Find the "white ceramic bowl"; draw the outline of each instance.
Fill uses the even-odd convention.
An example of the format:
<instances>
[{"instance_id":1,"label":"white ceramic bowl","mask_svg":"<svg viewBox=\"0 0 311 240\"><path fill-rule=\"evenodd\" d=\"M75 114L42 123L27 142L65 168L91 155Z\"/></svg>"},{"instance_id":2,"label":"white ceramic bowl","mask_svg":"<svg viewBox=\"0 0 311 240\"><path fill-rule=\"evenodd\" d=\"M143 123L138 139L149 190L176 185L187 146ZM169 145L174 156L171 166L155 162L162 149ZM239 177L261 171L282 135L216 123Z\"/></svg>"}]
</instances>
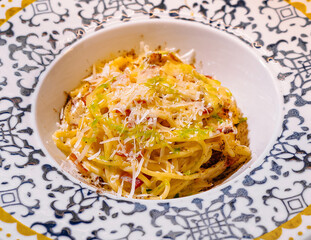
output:
<instances>
[{"instance_id":1,"label":"white ceramic bowl","mask_svg":"<svg viewBox=\"0 0 311 240\"><path fill-rule=\"evenodd\" d=\"M59 120L59 112L65 102L66 96L63 91L69 91L77 87L82 78L87 76L93 63L100 59L110 59L119 55L124 50L139 49L139 45L142 40L153 49L160 45L164 47L180 49L181 54L193 49L195 50L197 63L203 62L203 74L212 75L230 89L235 97L238 105L248 119L250 144L253 156L251 161L230 178L237 176L256 161L262 161L269 148L276 138L280 130L282 105L281 98L276 85L276 79L263 60L252 48L235 36L202 24L183 21L150 20L142 22L126 23L102 30L83 39L59 56L41 81L38 89L35 107L36 126L43 146L54 160L60 163L65 157L55 145L51 137L56 128L56 124Z\"/></svg>"}]
</instances>

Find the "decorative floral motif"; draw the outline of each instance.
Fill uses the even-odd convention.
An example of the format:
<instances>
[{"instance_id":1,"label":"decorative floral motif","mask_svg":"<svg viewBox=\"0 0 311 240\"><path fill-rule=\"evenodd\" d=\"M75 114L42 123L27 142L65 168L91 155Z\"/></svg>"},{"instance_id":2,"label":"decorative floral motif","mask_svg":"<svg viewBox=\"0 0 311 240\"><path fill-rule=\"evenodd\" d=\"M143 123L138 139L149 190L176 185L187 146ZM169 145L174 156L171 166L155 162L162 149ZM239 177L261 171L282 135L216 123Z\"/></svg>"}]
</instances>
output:
<instances>
[{"instance_id":1,"label":"decorative floral motif","mask_svg":"<svg viewBox=\"0 0 311 240\"><path fill-rule=\"evenodd\" d=\"M58 24L65 21L65 18L69 17L69 10L66 8L62 7L62 5L61 1L57 1L43 0L39 0L30 5L32 6L22 10L26 13L19 17L23 23L27 23L31 27L36 27L40 26L40 24L44 22L49 21L53 22L54 24Z\"/></svg>"},{"instance_id":2,"label":"decorative floral motif","mask_svg":"<svg viewBox=\"0 0 311 240\"><path fill-rule=\"evenodd\" d=\"M152 218L152 225L160 229L163 229L164 224L167 224L175 226L174 231L170 230L167 233L162 230L157 231L157 236L160 237L173 239L177 239L177 237L182 236L181 239L224 239L228 238L233 239L239 239L244 238L251 239L256 232L250 232L242 227L240 228L233 223L240 222L248 223L253 218L256 222L260 221L260 217L256 216L257 210L253 208L247 210L247 206L251 205L253 201L248 195L247 191L243 189L238 189L235 193L231 193L231 187L229 186L221 190L223 194L213 200L208 207L203 207L204 199L198 198L194 198L192 201L193 206L180 207L171 206L170 203L159 203L158 205L162 207L163 211L155 210L151 210L150 214ZM239 215L235 215L234 212L238 204L243 211ZM258 226L261 230L256 234L263 235L265 228L262 226ZM244 204L243 208L239 203L241 200ZM162 217L163 218L170 222L164 223ZM163 222L160 224L158 223L159 219Z\"/></svg>"},{"instance_id":3,"label":"decorative floral motif","mask_svg":"<svg viewBox=\"0 0 311 240\"><path fill-rule=\"evenodd\" d=\"M286 186L282 189L279 187L274 187L267 190L268 195L263 196L264 202L267 206L271 204L274 206L274 211L277 212L287 213L287 216L273 216L273 220L276 224L278 226L288 221L290 217L296 215L310 205L311 203L310 197L311 193L311 184L307 184L306 181L298 181L293 183L293 186Z\"/></svg>"},{"instance_id":4,"label":"decorative floral motif","mask_svg":"<svg viewBox=\"0 0 311 240\"><path fill-rule=\"evenodd\" d=\"M45 49L40 43L40 39L38 35L33 33L31 33L25 36L20 36L16 38L18 44L10 44L9 47L10 52L9 56L11 60L15 61L23 59L26 60L23 62L28 62L28 64L22 67L17 63L13 64L13 69L20 70L15 72L15 76L18 78L17 85L20 89L22 95L26 96L30 96L33 92L38 82L38 77L30 80L30 83L28 78L24 77L24 75L28 76L28 73L32 71L39 72L39 76L46 66L50 64L57 54L50 50Z\"/></svg>"},{"instance_id":5,"label":"decorative floral motif","mask_svg":"<svg viewBox=\"0 0 311 240\"><path fill-rule=\"evenodd\" d=\"M0 31L0 46L2 46L6 44L7 42L6 40L2 38L2 36L11 37L14 35L12 28L13 28L13 24L10 22L8 22L0 28L3 28Z\"/></svg>"},{"instance_id":6,"label":"decorative floral motif","mask_svg":"<svg viewBox=\"0 0 311 240\"><path fill-rule=\"evenodd\" d=\"M78 13L82 20L82 24L87 27L99 29L103 27L103 23L112 18L114 19L118 18L122 21L127 21L131 19L131 15L135 13L140 14L148 14L155 9L166 9L165 5L163 0L153 1L143 0L145 1L136 0L132 1L132 0L105 1L104 0L94 1L88 1L80 0L76 5L78 9L82 9Z\"/></svg>"},{"instance_id":7,"label":"decorative floral motif","mask_svg":"<svg viewBox=\"0 0 311 240\"><path fill-rule=\"evenodd\" d=\"M31 191L35 186L32 179L27 179L23 176L14 176L10 179L6 179L3 177L0 178L0 184L1 188L0 195L0 201L1 207L8 211L13 216L17 210L22 217L26 217L35 213L34 210L39 208L39 199L32 199L31 195ZM11 183L10 185L8 184L9 180ZM12 183L14 183L14 187L13 188Z\"/></svg>"},{"instance_id":8,"label":"decorative floral motif","mask_svg":"<svg viewBox=\"0 0 311 240\"><path fill-rule=\"evenodd\" d=\"M213 15L212 19L221 19L224 23L225 25L229 25L234 27L239 25L241 23L235 24L237 23L234 23L237 17L235 16L240 15L247 15L250 11L249 7L246 6L246 2L241 0L235 1L224 0L225 4L226 5L222 5L219 9L215 11L215 15ZM253 19L249 19L250 22Z\"/></svg>"},{"instance_id":9,"label":"decorative floral motif","mask_svg":"<svg viewBox=\"0 0 311 240\"><path fill-rule=\"evenodd\" d=\"M289 31L289 29L294 28L298 26L301 27L305 27L310 24L310 23L306 17L300 12L296 10L293 6L289 5L285 2L277 1L266 1L268 0L264 1L264 5L260 7L260 13L263 14L267 14L269 22L265 25L269 30L270 31L275 31L278 33L285 33Z\"/></svg>"},{"instance_id":10,"label":"decorative floral motif","mask_svg":"<svg viewBox=\"0 0 311 240\"><path fill-rule=\"evenodd\" d=\"M3 87L7 85L7 78L4 76L2 76L2 80L0 82L0 92L3 88ZM1 64L0 66L1 68Z\"/></svg>"},{"instance_id":11,"label":"decorative floral motif","mask_svg":"<svg viewBox=\"0 0 311 240\"><path fill-rule=\"evenodd\" d=\"M311 103L311 84L310 86L311 78L311 56L309 52L309 54L299 53L295 53L290 51L280 53L285 57L279 60L282 65L287 67L291 69L294 73L293 78L294 78L291 82L291 88L289 94L284 96L286 103L292 98L296 99L295 100L295 106L302 106Z\"/></svg>"},{"instance_id":12,"label":"decorative floral motif","mask_svg":"<svg viewBox=\"0 0 311 240\"><path fill-rule=\"evenodd\" d=\"M292 108L285 117L284 116L285 120L283 124L283 133L278 142L274 145L271 151L271 155L267 159L273 159L272 162L275 166L272 170L273 170L280 175L282 166L276 167L276 163L281 161L279 160L292 161L296 162L295 167L291 170L294 172L300 172L307 171L311 167L310 158L310 153L306 150L301 149L299 146L299 141L303 140L303 139L308 141L310 137L310 133L308 135L309 127L303 125L304 121L304 117L300 116L298 110ZM294 122L298 123L299 128L294 131L291 130L291 126ZM286 176L290 175L285 171ZM277 177L274 179L278 179ZM297 126L297 124L294 125Z\"/></svg>"},{"instance_id":13,"label":"decorative floral motif","mask_svg":"<svg viewBox=\"0 0 311 240\"><path fill-rule=\"evenodd\" d=\"M20 129L19 126L25 113L30 112L30 105L23 107L20 106L22 99L18 97L12 98L2 97L4 98L0 98L0 106L2 107L2 111L0 113L0 149L3 155L2 157L0 154L0 167L4 170L10 170L12 164L4 159L3 156L19 156L19 161L14 164L20 168L26 167L28 165L35 165L39 163L39 159L35 158L36 155L45 156L41 150L37 150L33 147L29 145L28 141L26 140L27 136L32 135L33 131L30 127ZM27 158L26 162L24 158Z\"/></svg>"}]
</instances>

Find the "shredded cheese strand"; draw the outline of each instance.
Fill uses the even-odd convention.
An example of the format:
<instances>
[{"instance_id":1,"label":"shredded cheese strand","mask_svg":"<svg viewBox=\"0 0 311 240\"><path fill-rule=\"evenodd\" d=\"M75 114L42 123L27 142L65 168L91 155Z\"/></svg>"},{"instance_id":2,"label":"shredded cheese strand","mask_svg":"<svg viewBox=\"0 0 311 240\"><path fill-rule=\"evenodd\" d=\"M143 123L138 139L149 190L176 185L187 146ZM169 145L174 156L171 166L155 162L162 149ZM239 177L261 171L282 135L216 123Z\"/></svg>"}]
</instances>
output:
<instances>
[{"instance_id":1,"label":"shredded cheese strand","mask_svg":"<svg viewBox=\"0 0 311 240\"><path fill-rule=\"evenodd\" d=\"M54 133L53 138L58 148L68 156L67 161L72 161L83 175L103 191L131 198L162 199L186 196L207 190L224 180L231 173L251 157L247 139L247 125L230 91L214 79L198 72L193 66L186 63L173 51L150 51L149 47L142 43L140 56L126 54L102 65L93 65L91 75L83 80L81 86L71 91L69 95L70 99L62 110L61 119L58 130ZM181 58L193 62L194 51Z\"/></svg>"}]
</instances>

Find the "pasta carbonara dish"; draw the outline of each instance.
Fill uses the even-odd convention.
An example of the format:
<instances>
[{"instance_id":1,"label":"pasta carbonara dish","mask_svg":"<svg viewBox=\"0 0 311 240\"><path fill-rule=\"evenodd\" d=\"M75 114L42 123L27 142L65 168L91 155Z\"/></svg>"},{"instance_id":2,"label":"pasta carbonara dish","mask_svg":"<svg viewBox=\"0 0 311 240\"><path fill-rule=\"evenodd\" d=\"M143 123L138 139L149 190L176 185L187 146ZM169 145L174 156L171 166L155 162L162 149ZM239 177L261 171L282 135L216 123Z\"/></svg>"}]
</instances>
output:
<instances>
[{"instance_id":1,"label":"pasta carbonara dish","mask_svg":"<svg viewBox=\"0 0 311 240\"><path fill-rule=\"evenodd\" d=\"M82 80L81 85L69 93L68 100L62 111L60 124L53 136L56 145L67 157L67 161L73 163L84 178L104 191L131 198L160 199L182 197L208 190L224 179L242 164L250 159L251 153L248 147L246 119L242 116L230 91L213 78L199 73L194 66L184 63L176 52L170 51L147 51L137 56L132 52L101 65L94 65L92 75Z\"/></svg>"}]
</instances>

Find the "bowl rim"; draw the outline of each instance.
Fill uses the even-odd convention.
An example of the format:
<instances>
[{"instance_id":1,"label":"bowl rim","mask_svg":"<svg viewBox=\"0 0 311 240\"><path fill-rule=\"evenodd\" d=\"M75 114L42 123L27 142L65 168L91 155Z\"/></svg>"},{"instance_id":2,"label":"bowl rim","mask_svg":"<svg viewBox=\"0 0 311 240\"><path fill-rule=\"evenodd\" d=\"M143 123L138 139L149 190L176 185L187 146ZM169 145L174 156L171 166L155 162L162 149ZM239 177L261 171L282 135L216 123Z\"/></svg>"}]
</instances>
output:
<instances>
[{"instance_id":1,"label":"bowl rim","mask_svg":"<svg viewBox=\"0 0 311 240\"><path fill-rule=\"evenodd\" d=\"M38 100L41 90L46 78L58 62L69 53L91 39L96 38L103 34L107 34L111 31L121 30L133 26L151 24L187 25L199 28L205 31L210 31L219 36L227 38L231 41L233 41L246 50L252 55L258 59L258 63L262 65L268 72L272 80L272 85L276 91L278 102L273 104L279 105L276 122L279 122L271 135L268 143L266 144L264 149L249 166L236 176L234 176L236 172L234 173L222 183L206 191L192 195L178 198L153 200L147 199L141 199L129 198L122 196L118 196L112 193L106 192L99 192L99 194L108 198L136 202L144 202L144 204L154 202L158 203L165 202L173 202L186 200L203 197L207 194L213 194L214 192L226 187L249 173L264 162L264 159L269 153L276 141L282 130L282 121L284 117L284 103L281 92L280 84L277 80L277 75L279 67L273 62L264 61L260 48L251 47L253 44L241 36L229 31L231 26L227 26L223 29L216 27L209 23L198 21L194 21L183 19L174 19L167 17L159 19L143 19L138 18L134 21L109 23L104 28L94 32L88 33L83 37L69 46L62 49L60 53L40 76L38 84L35 89L33 107L33 113L31 117L34 124L34 137L49 161L54 161L63 174L74 182L78 182L87 188L96 191L96 187L78 179L61 167L59 163L54 159L43 143L37 122L38 122ZM252 159L244 165L247 165Z\"/></svg>"}]
</instances>

